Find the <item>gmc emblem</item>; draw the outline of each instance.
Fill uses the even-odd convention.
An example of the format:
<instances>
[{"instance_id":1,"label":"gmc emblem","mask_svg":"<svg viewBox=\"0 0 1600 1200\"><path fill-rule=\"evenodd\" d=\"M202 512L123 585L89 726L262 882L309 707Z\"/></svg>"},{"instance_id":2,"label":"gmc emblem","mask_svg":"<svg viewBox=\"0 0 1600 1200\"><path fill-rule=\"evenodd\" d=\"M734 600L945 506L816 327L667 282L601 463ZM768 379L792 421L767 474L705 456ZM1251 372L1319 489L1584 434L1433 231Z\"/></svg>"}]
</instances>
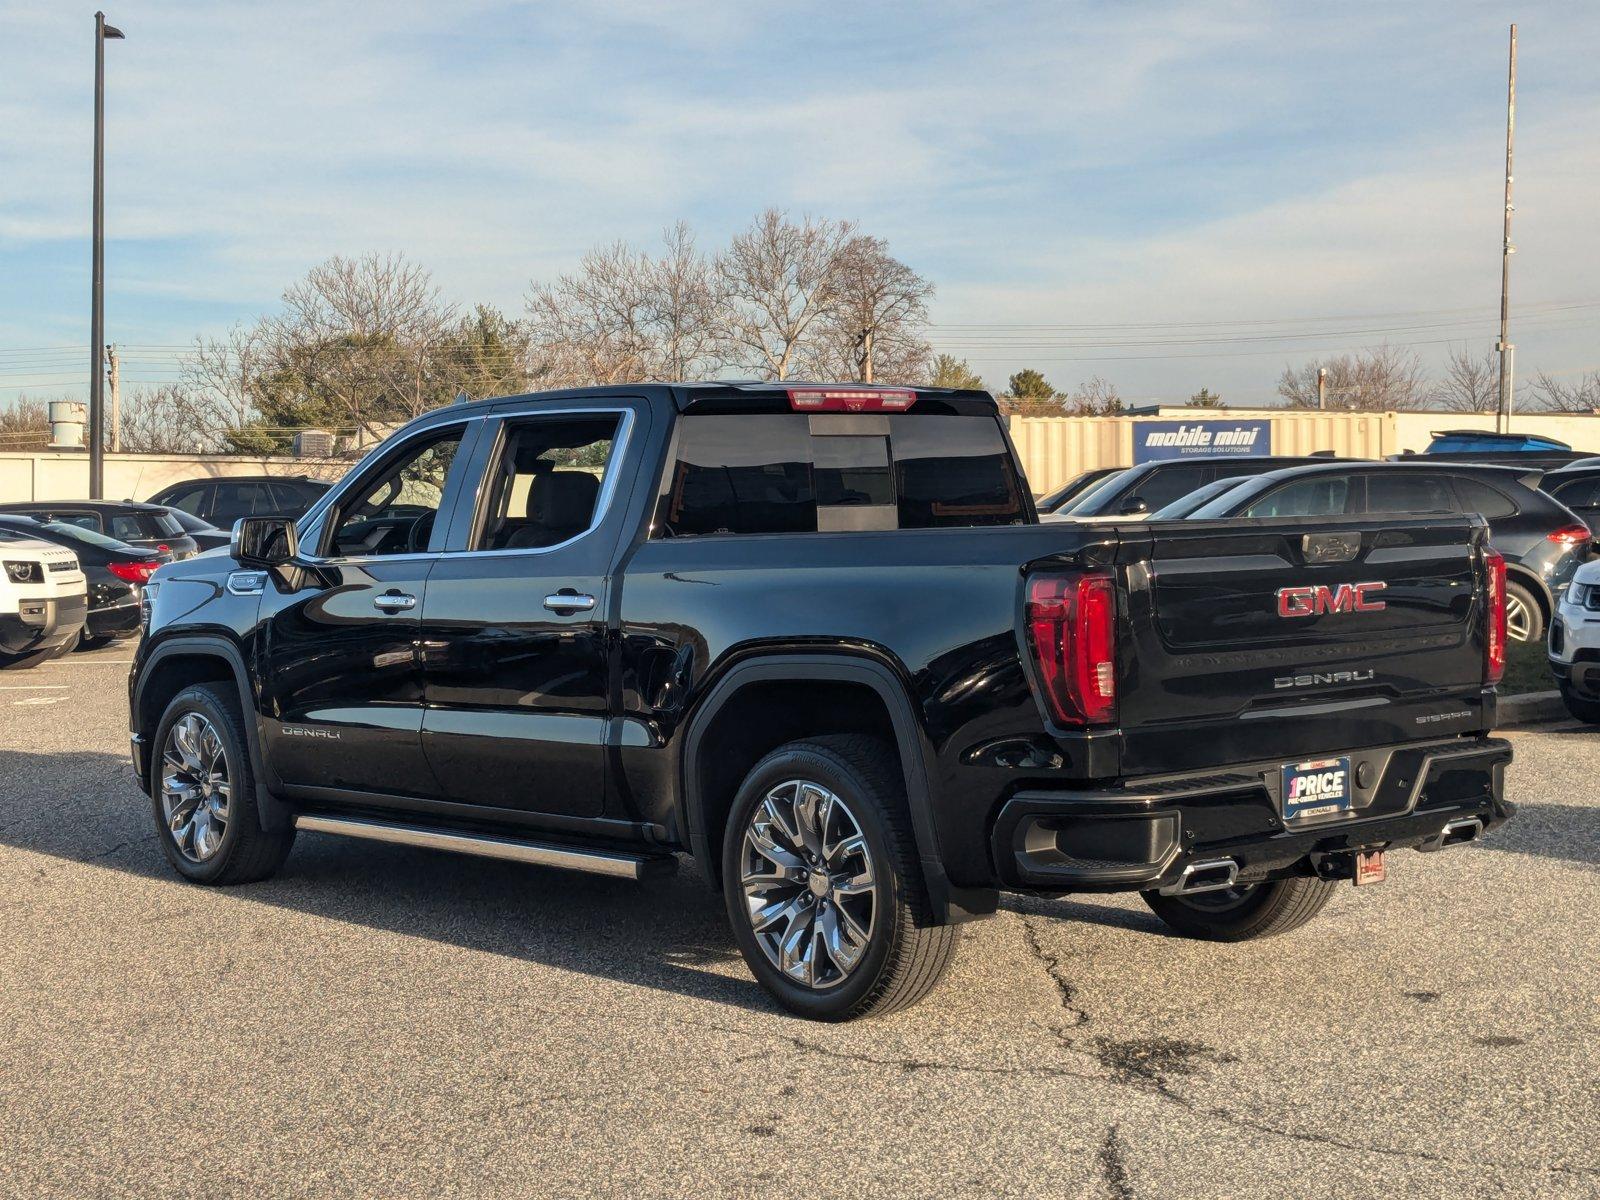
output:
<instances>
[{"instance_id":1,"label":"gmc emblem","mask_svg":"<svg viewBox=\"0 0 1600 1200\"><path fill-rule=\"evenodd\" d=\"M1385 582L1376 581L1356 584L1342 584L1334 588L1324 585L1291 587L1279 589L1276 594L1278 615L1284 618L1301 618L1333 613L1372 612L1385 610L1386 602L1371 597L1388 587Z\"/></svg>"}]
</instances>

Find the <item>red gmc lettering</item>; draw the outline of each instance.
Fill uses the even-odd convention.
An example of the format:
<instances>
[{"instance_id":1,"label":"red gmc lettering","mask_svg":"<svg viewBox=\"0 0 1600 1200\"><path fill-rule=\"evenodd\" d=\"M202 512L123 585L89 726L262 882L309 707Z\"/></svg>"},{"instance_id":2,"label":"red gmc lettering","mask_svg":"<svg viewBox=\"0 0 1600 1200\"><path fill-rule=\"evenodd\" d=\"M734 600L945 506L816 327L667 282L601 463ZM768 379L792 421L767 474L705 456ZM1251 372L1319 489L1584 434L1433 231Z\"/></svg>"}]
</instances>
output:
<instances>
[{"instance_id":1,"label":"red gmc lettering","mask_svg":"<svg viewBox=\"0 0 1600 1200\"><path fill-rule=\"evenodd\" d=\"M1342 584L1334 588L1324 585L1312 585L1279 589L1277 593L1278 615L1285 618L1296 618L1335 613L1370 612L1383 611L1387 602L1372 597L1387 587L1385 582L1375 581L1355 584Z\"/></svg>"}]
</instances>

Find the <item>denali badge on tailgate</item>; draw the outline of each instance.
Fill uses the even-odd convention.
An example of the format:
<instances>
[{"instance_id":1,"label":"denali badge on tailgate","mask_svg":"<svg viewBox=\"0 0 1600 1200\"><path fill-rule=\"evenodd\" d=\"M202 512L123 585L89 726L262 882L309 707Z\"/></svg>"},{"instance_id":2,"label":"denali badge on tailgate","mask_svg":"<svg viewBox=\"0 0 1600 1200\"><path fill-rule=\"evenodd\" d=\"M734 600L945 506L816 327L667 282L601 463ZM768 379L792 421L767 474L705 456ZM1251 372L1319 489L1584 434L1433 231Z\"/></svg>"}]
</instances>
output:
<instances>
[{"instance_id":1,"label":"denali badge on tailgate","mask_svg":"<svg viewBox=\"0 0 1600 1200\"><path fill-rule=\"evenodd\" d=\"M1280 588L1277 593L1278 616L1286 618L1308 617L1332 613L1369 612L1383 611L1386 607L1386 601L1372 598L1387 587L1386 582L1374 581L1354 584L1341 584L1336 587L1314 585Z\"/></svg>"}]
</instances>

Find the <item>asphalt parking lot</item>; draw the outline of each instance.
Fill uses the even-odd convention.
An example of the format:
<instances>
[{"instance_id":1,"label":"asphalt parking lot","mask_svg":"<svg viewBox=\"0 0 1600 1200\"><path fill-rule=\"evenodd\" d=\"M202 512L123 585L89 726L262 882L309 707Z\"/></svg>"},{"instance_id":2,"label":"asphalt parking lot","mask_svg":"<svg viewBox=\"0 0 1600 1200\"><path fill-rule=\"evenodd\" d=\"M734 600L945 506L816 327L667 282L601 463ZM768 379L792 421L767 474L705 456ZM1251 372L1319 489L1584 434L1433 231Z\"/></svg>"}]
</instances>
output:
<instances>
[{"instance_id":1,"label":"asphalt parking lot","mask_svg":"<svg viewBox=\"0 0 1600 1200\"><path fill-rule=\"evenodd\" d=\"M0 1193L7 1195L641 1195L1233 1197L1260 1196L1600 1196L1600 805L1595 792L1600 735L1568 725L1517 734L1510 788L1523 813L1482 845L1396 859L1384 887L1343 891L1318 921L1287 938L1224 948L1169 937L1135 898L1077 903L1014 898L997 919L967 927L955 968L928 1002L899 1016L837 1028L799 1021L777 1011L746 973L714 899L690 873L644 885L303 834L281 877L225 892L187 886L168 871L125 758L125 645L0 675Z\"/></svg>"}]
</instances>

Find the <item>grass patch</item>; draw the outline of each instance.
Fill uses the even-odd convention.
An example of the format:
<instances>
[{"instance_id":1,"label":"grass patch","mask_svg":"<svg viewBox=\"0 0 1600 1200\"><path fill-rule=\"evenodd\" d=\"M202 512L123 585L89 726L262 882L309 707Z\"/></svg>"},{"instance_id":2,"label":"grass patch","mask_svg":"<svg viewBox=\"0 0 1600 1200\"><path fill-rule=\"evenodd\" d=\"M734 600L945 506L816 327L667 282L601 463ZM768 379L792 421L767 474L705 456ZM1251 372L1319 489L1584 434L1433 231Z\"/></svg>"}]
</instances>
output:
<instances>
[{"instance_id":1,"label":"grass patch","mask_svg":"<svg viewBox=\"0 0 1600 1200\"><path fill-rule=\"evenodd\" d=\"M1498 691L1503 695L1516 695L1554 690L1556 683L1549 666L1543 639L1532 643L1509 642L1506 670Z\"/></svg>"}]
</instances>

